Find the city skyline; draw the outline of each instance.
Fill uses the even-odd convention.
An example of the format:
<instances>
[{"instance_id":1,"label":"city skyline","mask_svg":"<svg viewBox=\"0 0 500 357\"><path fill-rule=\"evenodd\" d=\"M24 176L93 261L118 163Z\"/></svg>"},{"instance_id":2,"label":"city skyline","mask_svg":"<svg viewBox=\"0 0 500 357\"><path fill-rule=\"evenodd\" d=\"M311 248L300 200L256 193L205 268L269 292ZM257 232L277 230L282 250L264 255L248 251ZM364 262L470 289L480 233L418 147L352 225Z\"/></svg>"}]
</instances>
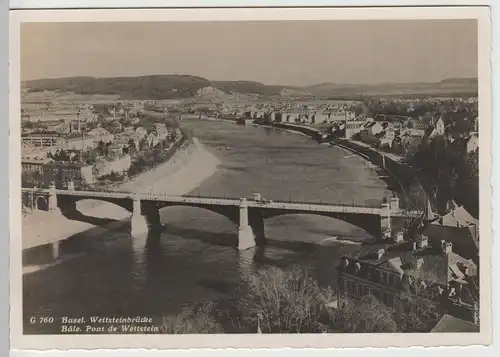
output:
<instances>
[{"instance_id":1,"label":"city skyline","mask_svg":"<svg viewBox=\"0 0 500 357\"><path fill-rule=\"evenodd\" d=\"M348 21L243 22L222 22L199 23L187 22L139 23L35 23L23 24L21 34L21 80L86 76L102 78L176 74L198 76L217 81L255 81L270 85L306 86L324 83L347 84L366 84L436 82L451 78L477 78L477 20L416 20L412 21L358 20ZM179 40L179 33L183 33L183 40ZM191 62L185 58L198 59ZM144 38L155 38L145 42ZM433 56L430 62L426 56ZM158 33L166 34L159 38Z\"/></svg>"}]
</instances>

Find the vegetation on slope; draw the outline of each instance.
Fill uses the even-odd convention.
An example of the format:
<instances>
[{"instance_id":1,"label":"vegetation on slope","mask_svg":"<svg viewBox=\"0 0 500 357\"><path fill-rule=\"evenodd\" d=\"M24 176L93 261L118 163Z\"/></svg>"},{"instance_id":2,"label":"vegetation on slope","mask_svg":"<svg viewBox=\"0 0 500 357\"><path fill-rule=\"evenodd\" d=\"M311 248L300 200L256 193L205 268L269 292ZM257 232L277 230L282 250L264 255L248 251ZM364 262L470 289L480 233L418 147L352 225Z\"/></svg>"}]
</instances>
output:
<instances>
[{"instance_id":1,"label":"vegetation on slope","mask_svg":"<svg viewBox=\"0 0 500 357\"><path fill-rule=\"evenodd\" d=\"M311 86L301 87L278 85L266 85L260 82L248 81L211 81L202 77L186 75L148 75L150 76L130 77L98 78L90 77L77 77L53 79L42 79L23 82L23 87L32 92L50 91L69 92L80 94L117 94L122 99L149 99L154 100L165 99L188 98L195 97L200 89L208 87L213 87L225 93L257 94L265 97L278 96L285 90L296 91L297 95L307 95L312 94L317 97L341 97L345 99L351 99L363 96L388 95L454 95L477 95L477 79L449 79L436 83L390 83L371 85L349 85L326 83Z\"/></svg>"}]
</instances>

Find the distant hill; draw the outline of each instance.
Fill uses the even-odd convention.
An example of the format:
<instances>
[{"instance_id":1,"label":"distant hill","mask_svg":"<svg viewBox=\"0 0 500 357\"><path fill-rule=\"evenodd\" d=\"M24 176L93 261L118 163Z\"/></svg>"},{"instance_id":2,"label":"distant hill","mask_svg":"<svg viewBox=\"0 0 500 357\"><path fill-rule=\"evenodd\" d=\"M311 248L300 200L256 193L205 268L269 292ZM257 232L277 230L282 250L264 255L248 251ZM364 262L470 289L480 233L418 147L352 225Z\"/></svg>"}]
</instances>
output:
<instances>
[{"instance_id":1,"label":"distant hill","mask_svg":"<svg viewBox=\"0 0 500 357\"><path fill-rule=\"evenodd\" d=\"M186 75L155 75L151 76L131 77L98 78L88 77L79 77L55 79L43 79L25 82L23 85L31 91L54 91L73 92L79 94L118 94L123 99L170 99L194 97L201 88L213 86L211 82L205 78Z\"/></svg>"},{"instance_id":2,"label":"distant hill","mask_svg":"<svg viewBox=\"0 0 500 357\"><path fill-rule=\"evenodd\" d=\"M342 96L351 97L374 96L383 96L390 95L394 96L403 95L434 95L438 96L455 95L477 95L478 89L478 82L476 78L454 78L445 80L435 83L424 82L406 83L386 83L370 85L357 85L326 83L305 87L303 88L316 96L329 97Z\"/></svg>"},{"instance_id":3,"label":"distant hill","mask_svg":"<svg viewBox=\"0 0 500 357\"><path fill-rule=\"evenodd\" d=\"M31 92L53 91L62 92L73 92L79 94L110 94L119 95L121 99L148 99L152 100L209 97L224 99L226 94L228 99L234 95L241 94L256 95L262 97L298 97L302 96L355 98L366 96L401 95L450 95L477 94L477 78L454 78L435 83L387 83L372 85L357 85L325 83L309 86L299 87L280 85L266 85L260 82L248 81L212 81L202 77L186 75L149 75L151 76L105 78L83 77L32 80L23 82L21 86Z\"/></svg>"}]
</instances>

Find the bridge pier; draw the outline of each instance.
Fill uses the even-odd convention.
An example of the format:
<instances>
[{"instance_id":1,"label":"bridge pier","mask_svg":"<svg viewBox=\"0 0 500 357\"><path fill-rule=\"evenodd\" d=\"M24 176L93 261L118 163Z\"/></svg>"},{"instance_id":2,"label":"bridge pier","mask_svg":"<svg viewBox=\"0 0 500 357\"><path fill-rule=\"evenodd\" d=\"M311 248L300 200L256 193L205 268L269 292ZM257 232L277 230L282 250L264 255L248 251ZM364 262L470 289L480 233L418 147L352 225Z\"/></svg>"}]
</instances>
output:
<instances>
[{"instance_id":1,"label":"bridge pier","mask_svg":"<svg viewBox=\"0 0 500 357\"><path fill-rule=\"evenodd\" d=\"M240 203L239 210L239 215L238 238L238 250L244 250L250 248L256 245L255 236L252 228L249 223L248 208L246 198L242 198Z\"/></svg>"},{"instance_id":2,"label":"bridge pier","mask_svg":"<svg viewBox=\"0 0 500 357\"><path fill-rule=\"evenodd\" d=\"M146 218L142 213L141 201L139 199L133 198L133 209L131 221L131 236L134 237L141 236L148 233L148 226Z\"/></svg>"},{"instance_id":3,"label":"bridge pier","mask_svg":"<svg viewBox=\"0 0 500 357\"><path fill-rule=\"evenodd\" d=\"M258 208L249 208L248 213L248 222L251 228L254 235L255 243L258 245L264 244L266 241L264 222L262 211Z\"/></svg>"},{"instance_id":4,"label":"bridge pier","mask_svg":"<svg viewBox=\"0 0 500 357\"><path fill-rule=\"evenodd\" d=\"M381 207L380 222L381 233L383 237L385 237L389 238L391 236L392 232L391 217L391 213L390 204L388 203L383 203Z\"/></svg>"},{"instance_id":5,"label":"bridge pier","mask_svg":"<svg viewBox=\"0 0 500 357\"><path fill-rule=\"evenodd\" d=\"M50 187L47 207L49 212L56 213L61 213L59 207L58 208L58 203L55 185L51 185Z\"/></svg>"},{"instance_id":6,"label":"bridge pier","mask_svg":"<svg viewBox=\"0 0 500 357\"><path fill-rule=\"evenodd\" d=\"M60 252L60 241L58 241L51 243L52 258L53 260L57 260L59 258Z\"/></svg>"},{"instance_id":7,"label":"bridge pier","mask_svg":"<svg viewBox=\"0 0 500 357\"><path fill-rule=\"evenodd\" d=\"M158 229L161 225L158 206L157 206L156 202L150 201L141 202L141 199L133 198L133 209L131 221L131 236L134 237L142 236L148 233L150 229Z\"/></svg>"},{"instance_id":8,"label":"bridge pier","mask_svg":"<svg viewBox=\"0 0 500 357\"><path fill-rule=\"evenodd\" d=\"M155 201L142 201L142 213L144 214L149 230L157 230L161 228L161 223L158 205Z\"/></svg>"}]
</instances>

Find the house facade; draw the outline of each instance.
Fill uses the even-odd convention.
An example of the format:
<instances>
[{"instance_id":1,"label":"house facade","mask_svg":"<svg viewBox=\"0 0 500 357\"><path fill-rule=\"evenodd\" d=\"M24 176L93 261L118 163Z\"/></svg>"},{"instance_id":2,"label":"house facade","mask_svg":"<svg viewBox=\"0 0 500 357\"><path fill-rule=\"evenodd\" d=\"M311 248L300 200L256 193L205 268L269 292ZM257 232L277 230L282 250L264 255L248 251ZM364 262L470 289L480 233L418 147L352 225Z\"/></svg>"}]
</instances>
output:
<instances>
[{"instance_id":1,"label":"house facade","mask_svg":"<svg viewBox=\"0 0 500 357\"><path fill-rule=\"evenodd\" d=\"M104 143L108 143L113 142L114 138L114 135L110 133L105 129L101 127L98 128L95 128L86 133L88 134L87 135L93 138L96 143L102 142Z\"/></svg>"},{"instance_id":2,"label":"house facade","mask_svg":"<svg viewBox=\"0 0 500 357\"><path fill-rule=\"evenodd\" d=\"M92 165L84 164L86 163L59 161L56 161L45 164L43 167L43 180L45 185L50 185L53 181L57 187L63 187L69 182L77 182L90 184L94 183L95 179L93 173L93 169Z\"/></svg>"},{"instance_id":3,"label":"house facade","mask_svg":"<svg viewBox=\"0 0 500 357\"><path fill-rule=\"evenodd\" d=\"M338 281L339 301L348 301L348 298L355 299L360 299L368 295L373 295L380 301L397 311L406 307L411 301L411 296L420 296L435 302L439 306L440 310L466 320L477 323L479 315L478 302L470 298L471 281L477 276L477 266L472 262L454 253L450 242L442 241L434 245L430 244L427 236L421 236L411 241L402 241L395 235L391 242L372 245L359 256L345 256L341 257L338 269Z\"/></svg>"}]
</instances>

